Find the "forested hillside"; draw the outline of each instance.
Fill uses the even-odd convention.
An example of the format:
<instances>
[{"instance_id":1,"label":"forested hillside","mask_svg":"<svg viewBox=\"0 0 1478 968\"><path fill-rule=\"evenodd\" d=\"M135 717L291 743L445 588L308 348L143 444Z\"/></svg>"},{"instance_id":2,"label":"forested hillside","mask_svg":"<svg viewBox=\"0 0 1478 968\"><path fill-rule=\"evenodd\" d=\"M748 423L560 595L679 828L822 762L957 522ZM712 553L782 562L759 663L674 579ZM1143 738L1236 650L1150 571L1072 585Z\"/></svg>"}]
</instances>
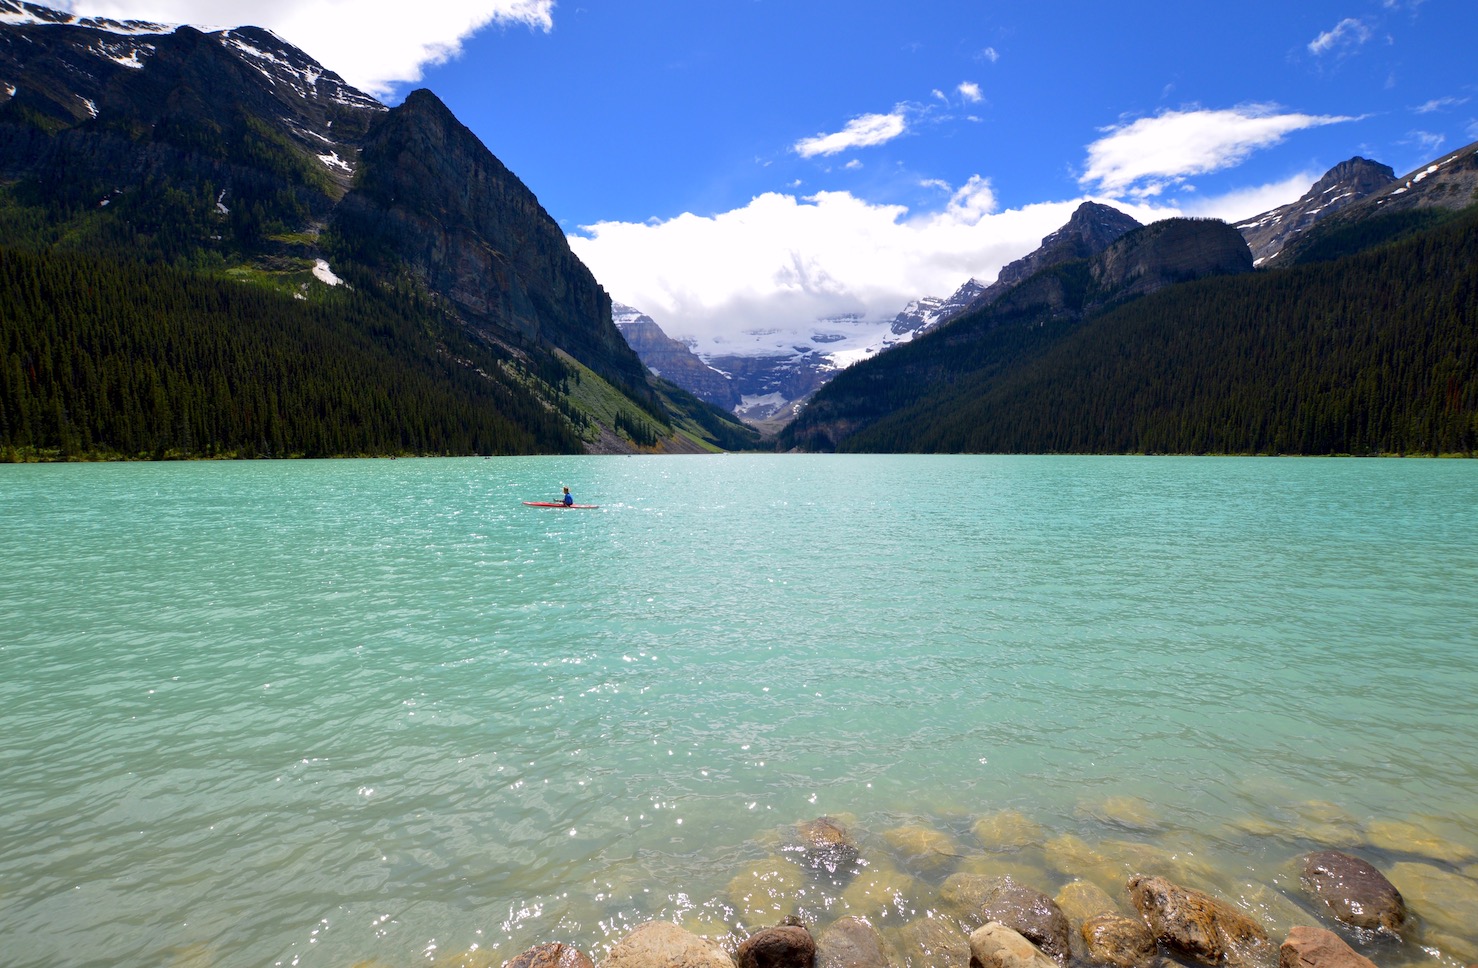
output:
<instances>
[{"instance_id":1,"label":"forested hillside","mask_svg":"<svg viewBox=\"0 0 1478 968\"><path fill-rule=\"evenodd\" d=\"M1004 311L963 319L915 343L915 356L889 353L838 377L813 403L819 415L798 420L788 443L799 448L855 451L1300 454L1473 454L1478 447L1478 210L1470 209L1438 226L1356 254L1287 269L1180 284L1083 320L1040 313L1012 320ZM1081 262L1024 285L1084 283ZM917 355L930 344L930 380L920 383ZM1353 247L1348 239L1330 250Z\"/></svg>"}]
</instances>

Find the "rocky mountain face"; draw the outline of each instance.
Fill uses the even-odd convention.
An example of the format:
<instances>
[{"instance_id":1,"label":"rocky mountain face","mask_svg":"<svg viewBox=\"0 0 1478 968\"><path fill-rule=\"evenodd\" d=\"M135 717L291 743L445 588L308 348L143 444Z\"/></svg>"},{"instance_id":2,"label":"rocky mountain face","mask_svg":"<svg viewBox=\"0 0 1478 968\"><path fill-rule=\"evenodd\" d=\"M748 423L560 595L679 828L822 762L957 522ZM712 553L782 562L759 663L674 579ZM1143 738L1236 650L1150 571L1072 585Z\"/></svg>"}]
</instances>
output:
<instances>
[{"instance_id":1,"label":"rocky mountain face","mask_svg":"<svg viewBox=\"0 0 1478 968\"><path fill-rule=\"evenodd\" d=\"M984 307L1018 284L1045 269L1068 262L1097 255L1127 233L1141 226L1138 221L1110 206L1085 201L1073 214L1064 226L1043 238L1039 248L1003 268L994 282L983 290L966 308L973 309Z\"/></svg>"},{"instance_id":2,"label":"rocky mountain face","mask_svg":"<svg viewBox=\"0 0 1478 968\"><path fill-rule=\"evenodd\" d=\"M971 306L988 289L985 285L972 278L947 298L927 296L910 303L895 318L890 328L892 334L900 336L921 334L957 316Z\"/></svg>"},{"instance_id":3,"label":"rocky mountain face","mask_svg":"<svg viewBox=\"0 0 1478 968\"><path fill-rule=\"evenodd\" d=\"M454 322L539 372L557 389L560 352L598 373L648 413L662 413L646 369L612 323L610 300L531 191L428 91L417 91L389 109L268 31L247 27L206 32L189 27L77 17L18 0L0 0L0 189L35 209L48 234L39 244L64 244L183 265L231 267L266 283L309 277L374 279L389 287L410 285Z\"/></svg>"},{"instance_id":4,"label":"rocky mountain face","mask_svg":"<svg viewBox=\"0 0 1478 968\"><path fill-rule=\"evenodd\" d=\"M1271 264L1290 243L1320 220L1394 185L1397 181L1394 171L1388 166L1356 156L1330 169L1297 201L1260 214L1235 226L1248 243L1256 267Z\"/></svg>"},{"instance_id":5,"label":"rocky mountain face","mask_svg":"<svg viewBox=\"0 0 1478 968\"><path fill-rule=\"evenodd\" d=\"M1123 236L1090 261L1090 274L1097 291L1083 308L1085 312L1145 295L1174 284L1214 276L1234 275L1254 271L1251 253L1242 235L1234 228L1221 220L1176 218L1153 223Z\"/></svg>"},{"instance_id":6,"label":"rocky mountain face","mask_svg":"<svg viewBox=\"0 0 1478 968\"><path fill-rule=\"evenodd\" d=\"M631 307L615 304L613 308L613 320L620 333L646 366L657 375L692 393L701 399L730 411L739 407L742 398L730 376L706 364L684 343L669 337L651 317Z\"/></svg>"}]
</instances>

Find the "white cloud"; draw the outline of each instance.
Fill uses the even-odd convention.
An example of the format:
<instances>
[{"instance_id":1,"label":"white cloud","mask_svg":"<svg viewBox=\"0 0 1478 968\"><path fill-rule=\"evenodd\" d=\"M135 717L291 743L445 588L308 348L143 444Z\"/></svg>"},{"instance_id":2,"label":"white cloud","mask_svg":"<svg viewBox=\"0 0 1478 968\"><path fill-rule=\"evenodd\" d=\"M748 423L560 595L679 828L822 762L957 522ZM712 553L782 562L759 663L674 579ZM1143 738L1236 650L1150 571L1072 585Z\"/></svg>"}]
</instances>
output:
<instances>
[{"instance_id":1,"label":"white cloud","mask_svg":"<svg viewBox=\"0 0 1478 968\"><path fill-rule=\"evenodd\" d=\"M1321 33L1307 45L1310 52L1317 55L1321 55L1335 49L1342 49L1361 46L1372 37L1372 30L1358 18L1345 18L1331 30Z\"/></svg>"},{"instance_id":2,"label":"white cloud","mask_svg":"<svg viewBox=\"0 0 1478 968\"><path fill-rule=\"evenodd\" d=\"M903 134L907 127L904 113L900 108L889 114L866 114L850 120L842 131L803 139L794 144L794 150L803 157L813 157L819 155L833 155L852 148L874 146L886 143Z\"/></svg>"},{"instance_id":3,"label":"white cloud","mask_svg":"<svg viewBox=\"0 0 1478 968\"><path fill-rule=\"evenodd\" d=\"M1353 120L1347 117L1284 113L1269 105L1245 105L1232 109L1171 111L1104 129L1106 136L1089 145L1086 166L1079 183L1114 196L1153 197L1191 177L1237 166L1255 151L1280 143L1288 134L1302 129Z\"/></svg>"},{"instance_id":4,"label":"white cloud","mask_svg":"<svg viewBox=\"0 0 1478 968\"><path fill-rule=\"evenodd\" d=\"M998 62L1000 56L994 47L986 47L980 52L979 57L984 60L994 63Z\"/></svg>"},{"instance_id":5,"label":"white cloud","mask_svg":"<svg viewBox=\"0 0 1478 968\"><path fill-rule=\"evenodd\" d=\"M736 337L747 330L780 328L801 333L817 318L851 312L888 320L910 301L925 295L947 296L971 277L992 280L1001 266L1038 247L1042 238L1063 225L1083 199L1039 204L998 212L990 181L976 175L953 192L942 210L914 215L902 206L873 204L845 192L825 192L806 197L767 192L742 208L708 217L686 214L655 224L608 222L584 227L569 243L615 299L650 314L671 336L696 340L700 351L736 350ZM1122 209L1144 222L1165 217L1177 211L1119 204Z\"/></svg>"},{"instance_id":6,"label":"white cloud","mask_svg":"<svg viewBox=\"0 0 1478 968\"><path fill-rule=\"evenodd\" d=\"M967 81L959 84L957 90L966 101L972 103L978 103L983 100L983 96L979 84Z\"/></svg>"},{"instance_id":7,"label":"white cloud","mask_svg":"<svg viewBox=\"0 0 1478 968\"><path fill-rule=\"evenodd\" d=\"M1183 214L1189 216L1218 218L1234 224L1295 201L1304 195L1323 172L1304 171L1278 182L1234 190L1220 196L1199 198L1184 201L1178 206Z\"/></svg>"},{"instance_id":8,"label":"white cloud","mask_svg":"<svg viewBox=\"0 0 1478 968\"><path fill-rule=\"evenodd\" d=\"M549 32L555 0L448 0L418 5L410 16L400 0L74 0L48 1L77 15L213 26L258 26L270 29L358 87L382 98L390 93L394 84L418 80L426 66L441 63L458 55L463 40L489 24L521 25Z\"/></svg>"},{"instance_id":9,"label":"white cloud","mask_svg":"<svg viewBox=\"0 0 1478 968\"><path fill-rule=\"evenodd\" d=\"M1413 109L1415 113L1426 114L1441 111L1466 104L1470 99L1449 96L1430 100Z\"/></svg>"}]
</instances>

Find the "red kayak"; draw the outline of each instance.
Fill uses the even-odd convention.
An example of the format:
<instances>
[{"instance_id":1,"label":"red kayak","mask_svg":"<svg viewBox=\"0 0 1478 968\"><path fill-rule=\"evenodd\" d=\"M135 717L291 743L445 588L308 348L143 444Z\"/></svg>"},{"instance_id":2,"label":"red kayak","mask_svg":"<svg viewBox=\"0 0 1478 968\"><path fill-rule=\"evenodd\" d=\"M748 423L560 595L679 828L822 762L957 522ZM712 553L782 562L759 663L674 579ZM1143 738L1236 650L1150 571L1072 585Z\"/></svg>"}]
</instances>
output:
<instances>
[{"instance_id":1,"label":"red kayak","mask_svg":"<svg viewBox=\"0 0 1478 968\"><path fill-rule=\"evenodd\" d=\"M521 502L526 506L545 508L562 508L591 509L598 508L598 505L575 504L567 505L561 502L545 502L525 501Z\"/></svg>"}]
</instances>

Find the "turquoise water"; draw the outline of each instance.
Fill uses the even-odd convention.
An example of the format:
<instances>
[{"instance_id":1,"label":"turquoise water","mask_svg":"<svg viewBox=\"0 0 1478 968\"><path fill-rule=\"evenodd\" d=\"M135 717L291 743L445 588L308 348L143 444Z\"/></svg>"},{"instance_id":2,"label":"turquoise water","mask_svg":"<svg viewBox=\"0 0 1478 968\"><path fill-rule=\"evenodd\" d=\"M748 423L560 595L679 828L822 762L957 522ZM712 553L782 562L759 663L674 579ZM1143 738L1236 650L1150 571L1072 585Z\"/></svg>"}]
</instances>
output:
<instances>
[{"instance_id":1,"label":"turquoise water","mask_svg":"<svg viewBox=\"0 0 1478 968\"><path fill-rule=\"evenodd\" d=\"M1129 870L1155 867L1239 903L1277 933L1304 919L1291 858L1315 845L1351 848L1389 872L1422 918L1408 944L1379 949L1382 965L1478 961L1478 824L1478 465L1473 462L1158 458L710 456L26 466L0 467L0 929L7 965L300 965L498 963L539 942L564 939L597 954L634 923L661 916L728 940L798 909L819 929L843 913L866 913L916 966L907 926L922 916L967 919L940 889L951 872L1012 873L1051 893L1078 877L1115 889ZM789 858L792 824L825 814L844 819L869 865L861 878L815 879ZM598 511L537 510L518 502L555 496L562 481Z\"/></svg>"}]
</instances>

